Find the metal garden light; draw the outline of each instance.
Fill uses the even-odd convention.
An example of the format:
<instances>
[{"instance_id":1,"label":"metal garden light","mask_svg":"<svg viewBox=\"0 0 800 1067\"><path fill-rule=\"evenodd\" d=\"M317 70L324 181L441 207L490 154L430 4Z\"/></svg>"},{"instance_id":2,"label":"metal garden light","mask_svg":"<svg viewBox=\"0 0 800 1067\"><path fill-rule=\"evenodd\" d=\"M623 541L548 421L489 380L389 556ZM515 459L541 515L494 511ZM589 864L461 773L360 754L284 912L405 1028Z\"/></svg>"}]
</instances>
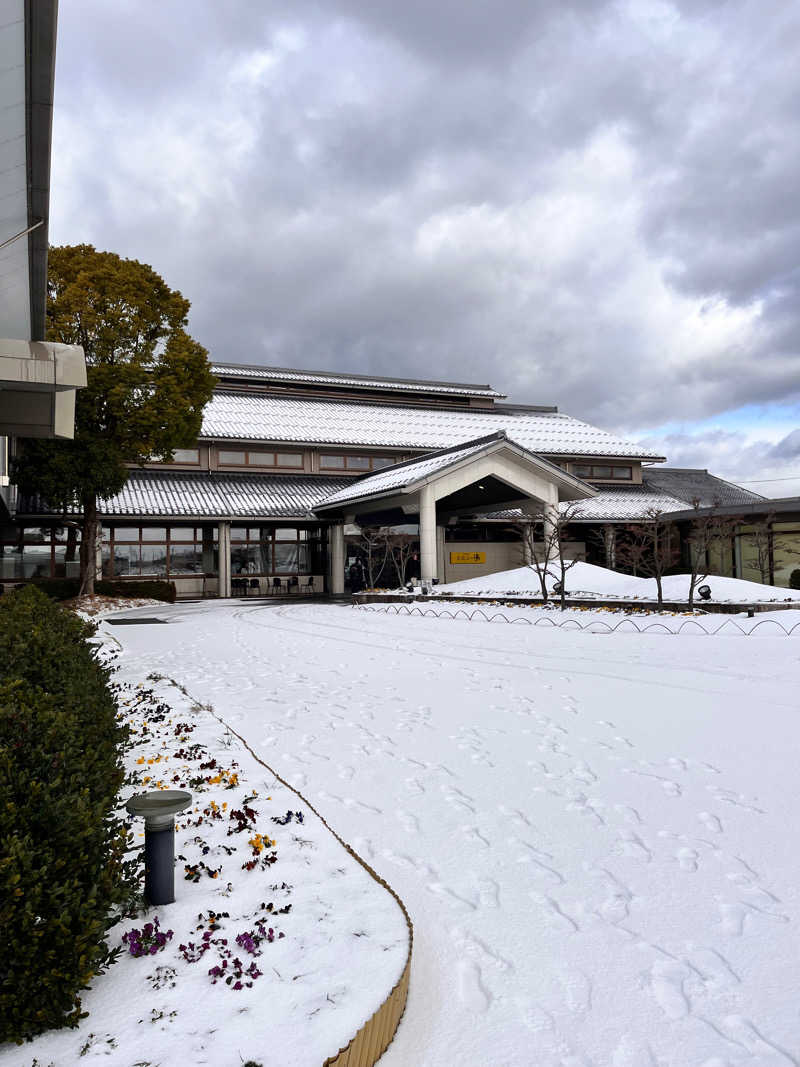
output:
<instances>
[{"instance_id":1,"label":"metal garden light","mask_svg":"<svg viewBox=\"0 0 800 1067\"><path fill-rule=\"evenodd\" d=\"M175 815L192 804L192 794L181 790L156 790L132 797L126 804L126 810L132 815L145 817L145 896L151 905L162 905L171 903L175 901L174 881L174 841Z\"/></svg>"}]
</instances>

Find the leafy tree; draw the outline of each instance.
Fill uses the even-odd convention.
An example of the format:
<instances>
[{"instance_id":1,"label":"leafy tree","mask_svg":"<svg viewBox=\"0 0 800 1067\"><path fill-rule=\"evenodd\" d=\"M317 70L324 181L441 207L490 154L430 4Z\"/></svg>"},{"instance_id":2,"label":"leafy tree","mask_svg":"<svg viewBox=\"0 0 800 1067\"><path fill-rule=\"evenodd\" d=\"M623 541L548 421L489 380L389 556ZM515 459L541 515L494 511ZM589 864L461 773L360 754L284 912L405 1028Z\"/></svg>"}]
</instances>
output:
<instances>
[{"instance_id":1,"label":"leafy tree","mask_svg":"<svg viewBox=\"0 0 800 1067\"><path fill-rule=\"evenodd\" d=\"M27 440L14 464L14 479L23 494L37 496L66 513L78 507L83 516L80 562L81 591L93 593L98 525L98 499L113 496L126 485L130 465L172 458L175 449L193 445L201 429L202 413L215 385L205 349L186 333L189 301L168 286L150 266L84 245L52 248L49 253L47 322L49 340L82 345L86 356L88 387L77 392L74 441Z\"/></svg>"}]
</instances>

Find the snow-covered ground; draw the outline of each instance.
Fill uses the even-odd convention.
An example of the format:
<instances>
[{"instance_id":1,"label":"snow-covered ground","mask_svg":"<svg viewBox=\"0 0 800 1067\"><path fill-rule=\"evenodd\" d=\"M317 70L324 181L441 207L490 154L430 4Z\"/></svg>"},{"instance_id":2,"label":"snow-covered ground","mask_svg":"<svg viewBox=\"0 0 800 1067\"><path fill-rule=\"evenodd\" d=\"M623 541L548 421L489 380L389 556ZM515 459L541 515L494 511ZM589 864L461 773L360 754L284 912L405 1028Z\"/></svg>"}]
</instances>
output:
<instances>
[{"instance_id":1,"label":"snow-covered ground","mask_svg":"<svg viewBox=\"0 0 800 1067\"><path fill-rule=\"evenodd\" d=\"M655 600L657 595L655 579L636 577L578 561L568 570L566 576L566 587L570 596L650 600ZM524 596L539 595L541 586L536 571L530 567L520 567L514 569L438 586L436 591L465 595L519 595ZM713 602L750 603L793 600L800 602L800 591L711 574L701 582L711 588ZM680 574L667 576L662 579L663 598L667 601L687 601L689 588L689 575ZM559 578L555 572L548 582L549 590Z\"/></svg>"},{"instance_id":2,"label":"snow-covered ground","mask_svg":"<svg viewBox=\"0 0 800 1067\"><path fill-rule=\"evenodd\" d=\"M342 606L209 603L145 609L171 625L107 627L123 643L126 672L143 677L154 670L176 679L244 735L257 753L309 796L331 822L397 889L415 920L415 951L408 1010L383 1062L388 1066L476 1064L564 1067L783 1067L800 1064L800 1020L796 998L800 952L800 859L794 843L800 812L796 767L800 649L796 638L592 633L550 628L377 615ZM238 1063L236 1038L248 1018L228 1022L229 1064ZM207 999L196 1008L198 1028L211 1026ZM256 1060L265 1066L284 1062L265 1045ZM187 1061L161 1056L161 1067ZM149 1058L131 1052L125 1064Z\"/></svg>"},{"instance_id":3,"label":"snow-covered ground","mask_svg":"<svg viewBox=\"0 0 800 1067\"><path fill-rule=\"evenodd\" d=\"M83 1009L89 1013L77 1029L50 1032L19 1048L0 1046L1 1067L64 1067L100 1057L112 1067L180 1067L203 1064L318 1065L344 1047L381 1004L400 977L408 955L408 927L397 902L348 853L304 802L275 778L220 721L165 678L153 678L153 657L124 657L117 679L125 685L121 700L133 743L125 758L130 776L121 798L149 789L190 789L195 803L176 819L175 903L144 910L137 918L124 920L110 930L109 945L123 948L120 958L83 996ZM136 930L145 949L148 924L156 924L167 941L151 955L132 956L123 937ZM107 648L131 629L105 624L98 633ZM149 602L140 615L171 614L162 602ZM150 643L177 628L147 625ZM142 846L143 822L134 820L131 844Z\"/></svg>"}]
</instances>

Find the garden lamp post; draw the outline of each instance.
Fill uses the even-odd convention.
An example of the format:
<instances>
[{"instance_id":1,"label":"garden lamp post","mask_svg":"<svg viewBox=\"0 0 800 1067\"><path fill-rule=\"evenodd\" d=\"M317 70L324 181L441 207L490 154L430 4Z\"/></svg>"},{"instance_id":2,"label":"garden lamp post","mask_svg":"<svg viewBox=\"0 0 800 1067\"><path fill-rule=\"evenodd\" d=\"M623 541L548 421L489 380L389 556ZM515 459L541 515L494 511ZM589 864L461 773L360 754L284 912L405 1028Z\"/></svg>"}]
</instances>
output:
<instances>
[{"instance_id":1,"label":"garden lamp post","mask_svg":"<svg viewBox=\"0 0 800 1067\"><path fill-rule=\"evenodd\" d=\"M174 880L174 841L175 815L192 804L192 797L190 793L180 790L155 790L132 797L126 804L126 810L132 815L145 817L145 895L150 905L164 905L175 901Z\"/></svg>"}]
</instances>

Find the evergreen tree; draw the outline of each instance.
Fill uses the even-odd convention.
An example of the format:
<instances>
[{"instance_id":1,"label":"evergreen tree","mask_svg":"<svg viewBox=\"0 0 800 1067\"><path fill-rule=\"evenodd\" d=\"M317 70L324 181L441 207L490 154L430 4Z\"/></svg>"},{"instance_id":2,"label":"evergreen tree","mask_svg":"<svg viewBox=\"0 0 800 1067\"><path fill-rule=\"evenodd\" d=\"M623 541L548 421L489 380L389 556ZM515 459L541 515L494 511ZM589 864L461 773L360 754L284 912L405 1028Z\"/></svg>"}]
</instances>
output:
<instances>
[{"instance_id":1,"label":"evergreen tree","mask_svg":"<svg viewBox=\"0 0 800 1067\"><path fill-rule=\"evenodd\" d=\"M126 484L130 466L154 460L170 461L175 449L193 445L200 431L203 411L215 385L205 349L186 333L189 301L168 286L150 266L84 245L50 248L48 267L47 337L52 341L82 345L86 356L88 387L77 392L74 441L26 439L14 464L13 477L22 494L38 497L67 514L77 507L83 515L80 557L81 591L93 593L98 525L98 499L116 495Z\"/></svg>"}]
</instances>

